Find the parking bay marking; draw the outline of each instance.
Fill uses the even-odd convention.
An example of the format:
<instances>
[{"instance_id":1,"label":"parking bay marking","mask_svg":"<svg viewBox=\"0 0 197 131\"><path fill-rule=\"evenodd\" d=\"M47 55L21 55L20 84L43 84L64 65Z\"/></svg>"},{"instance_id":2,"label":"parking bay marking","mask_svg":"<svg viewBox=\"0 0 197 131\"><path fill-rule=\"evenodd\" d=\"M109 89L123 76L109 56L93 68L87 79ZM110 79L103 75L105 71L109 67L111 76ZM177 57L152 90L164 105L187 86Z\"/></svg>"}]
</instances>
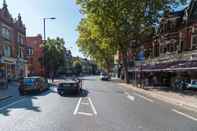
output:
<instances>
[{"instance_id":1,"label":"parking bay marking","mask_svg":"<svg viewBox=\"0 0 197 131\"><path fill-rule=\"evenodd\" d=\"M197 118L196 118L192 116L179 111L175 109L172 109L172 111L178 114L183 116L192 120L197 121Z\"/></svg>"},{"instance_id":2,"label":"parking bay marking","mask_svg":"<svg viewBox=\"0 0 197 131\"><path fill-rule=\"evenodd\" d=\"M90 97L88 97L88 99L89 103L82 102L81 104L82 98L79 98L78 102L77 103L76 107L73 113L73 115L75 115L79 114L80 115L93 116L93 114L96 115L98 114L94 105L93 104L93 103ZM90 105L90 106L92 109L93 113L80 112L78 111L80 106L80 104L86 105Z\"/></svg>"}]
</instances>

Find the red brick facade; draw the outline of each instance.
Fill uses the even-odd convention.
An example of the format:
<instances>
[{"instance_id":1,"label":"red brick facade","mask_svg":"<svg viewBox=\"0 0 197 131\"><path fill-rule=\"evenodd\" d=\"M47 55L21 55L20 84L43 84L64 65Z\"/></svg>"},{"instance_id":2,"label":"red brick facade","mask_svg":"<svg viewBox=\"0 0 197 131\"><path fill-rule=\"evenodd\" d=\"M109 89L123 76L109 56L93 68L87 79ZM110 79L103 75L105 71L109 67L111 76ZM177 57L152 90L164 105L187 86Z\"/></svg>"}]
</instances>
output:
<instances>
[{"instance_id":1,"label":"red brick facade","mask_svg":"<svg viewBox=\"0 0 197 131\"><path fill-rule=\"evenodd\" d=\"M43 75L44 71L42 64L43 50L42 46L43 42L42 37L41 35L36 35L38 36L27 37L26 40L26 44L28 51L27 49L26 54L28 57L28 66L29 74L34 75ZM30 53L29 55L29 50L31 50L32 48L32 54Z\"/></svg>"}]
</instances>

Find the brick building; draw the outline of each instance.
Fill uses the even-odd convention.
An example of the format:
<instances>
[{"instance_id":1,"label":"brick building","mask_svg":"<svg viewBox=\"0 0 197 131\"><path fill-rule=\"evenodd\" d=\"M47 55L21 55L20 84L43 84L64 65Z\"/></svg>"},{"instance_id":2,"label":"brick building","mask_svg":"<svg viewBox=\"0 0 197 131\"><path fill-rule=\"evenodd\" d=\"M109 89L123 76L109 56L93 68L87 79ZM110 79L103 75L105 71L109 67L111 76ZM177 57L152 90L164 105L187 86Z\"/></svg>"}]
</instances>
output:
<instances>
[{"instance_id":1,"label":"brick building","mask_svg":"<svg viewBox=\"0 0 197 131\"><path fill-rule=\"evenodd\" d=\"M22 76L24 76L25 72L25 66L26 62L23 55L24 47L24 43L26 36L26 30L25 26L22 21L20 14L19 14L17 18L14 19L9 12L8 7L5 0L3 2L3 6L0 10L0 80L3 81L9 79L16 79Z\"/></svg>"},{"instance_id":2,"label":"brick building","mask_svg":"<svg viewBox=\"0 0 197 131\"><path fill-rule=\"evenodd\" d=\"M42 37L41 35L37 35L37 36L26 37L26 53L25 53L28 60L28 74L31 75L44 75L44 69L42 64L43 50L42 46L43 42Z\"/></svg>"}]
</instances>

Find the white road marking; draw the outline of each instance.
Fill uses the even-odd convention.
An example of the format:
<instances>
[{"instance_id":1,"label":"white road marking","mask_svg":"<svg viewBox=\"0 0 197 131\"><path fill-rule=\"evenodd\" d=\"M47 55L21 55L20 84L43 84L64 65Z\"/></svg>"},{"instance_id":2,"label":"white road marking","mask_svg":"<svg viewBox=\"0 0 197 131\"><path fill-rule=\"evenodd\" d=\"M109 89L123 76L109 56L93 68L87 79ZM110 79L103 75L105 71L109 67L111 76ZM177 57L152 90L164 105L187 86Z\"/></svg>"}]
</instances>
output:
<instances>
[{"instance_id":1,"label":"white road marking","mask_svg":"<svg viewBox=\"0 0 197 131\"><path fill-rule=\"evenodd\" d=\"M127 95L127 98L132 101L135 101L135 97L130 95Z\"/></svg>"},{"instance_id":2,"label":"white road marking","mask_svg":"<svg viewBox=\"0 0 197 131\"><path fill-rule=\"evenodd\" d=\"M152 103L154 103L154 101L153 100L146 97L142 95L135 93L134 94Z\"/></svg>"},{"instance_id":3,"label":"white road marking","mask_svg":"<svg viewBox=\"0 0 197 131\"><path fill-rule=\"evenodd\" d=\"M89 103L82 102L81 104L84 105L89 105Z\"/></svg>"},{"instance_id":4,"label":"white road marking","mask_svg":"<svg viewBox=\"0 0 197 131\"><path fill-rule=\"evenodd\" d=\"M175 109L172 109L172 111L178 114L183 116L192 120L197 121L197 118L194 117L179 111Z\"/></svg>"},{"instance_id":5,"label":"white road marking","mask_svg":"<svg viewBox=\"0 0 197 131\"><path fill-rule=\"evenodd\" d=\"M73 115L76 115L78 111L80 104L80 103L82 99L83 98L79 98L78 102L75 109L73 113Z\"/></svg>"},{"instance_id":6,"label":"white road marking","mask_svg":"<svg viewBox=\"0 0 197 131\"><path fill-rule=\"evenodd\" d=\"M88 116L93 116L93 114L91 113L81 112L79 112L76 114Z\"/></svg>"},{"instance_id":7,"label":"white road marking","mask_svg":"<svg viewBox=\"0 0 197 131\"><path fill-rule=\"evenodd\" d=\"M129 100L134 101L135 101L135 97L130 95L128 92L123 93L126 95Z\"/></svg>"},{"instance_id":8,"label":"white road marking","mask_svg":"<svg viewBox=\"0 0 197 131\"><path fill-rule=\"evenodd\" d=\"M7 108L19 103L25 100L25 98L22 99L17 101L7 105L1 108L0 107L0 111L5 110Z\"/></svg>"},{"instance_id":9,"label":"white road marking","mask_svg":"<svg viewBox=\"0 0 197 131\"><path fill-rule=\"evenodd\" d=\"M94 114L97 115L98 114L94 105L93 104L93 103L90 97L88 97L88 99L89 101Z\"/></svg>"}]
</instances>

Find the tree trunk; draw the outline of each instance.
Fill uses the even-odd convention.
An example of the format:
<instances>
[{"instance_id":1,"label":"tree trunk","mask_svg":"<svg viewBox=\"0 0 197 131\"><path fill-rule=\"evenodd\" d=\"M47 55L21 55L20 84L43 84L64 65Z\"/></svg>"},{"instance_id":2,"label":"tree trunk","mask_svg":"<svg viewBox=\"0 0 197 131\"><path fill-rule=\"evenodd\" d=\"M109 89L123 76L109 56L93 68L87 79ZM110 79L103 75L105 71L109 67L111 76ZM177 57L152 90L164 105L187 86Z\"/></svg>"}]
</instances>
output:
<instances>
[{"instance_id":1,"label":"tree trunk","mask_svg":"<svg viewBox=\"0 0 197 131\"><path fill-rule=\"evenodd\" d=\"M128 70L128 66L127 57L127 53L126 52L122 52L123 62L124 78L125 83L129 83L129 79Z\"/></svg>"}]
</instances>

